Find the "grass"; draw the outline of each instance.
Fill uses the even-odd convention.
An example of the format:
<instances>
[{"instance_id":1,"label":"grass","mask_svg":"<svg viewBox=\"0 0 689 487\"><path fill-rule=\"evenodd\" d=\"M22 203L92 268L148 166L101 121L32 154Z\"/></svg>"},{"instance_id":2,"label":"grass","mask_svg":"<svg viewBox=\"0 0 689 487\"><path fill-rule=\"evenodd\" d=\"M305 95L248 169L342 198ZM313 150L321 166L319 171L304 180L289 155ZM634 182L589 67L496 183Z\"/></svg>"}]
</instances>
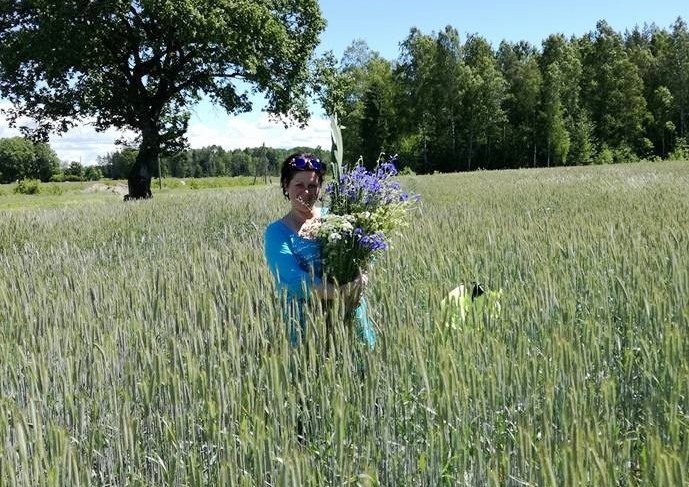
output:
<instances>
[{"instance_id":1,"label":"grass","mask_svg":"<svg viewBox=\"0 0 689 487\"><path fill-rule=\"evenodd\" d=\"M311 315L309 344L294 351L289 346L262 253L262 229L287 209L276 185L195 191L163 190L151 201L123 204L106 194L89 195L89 203L0 212L0 439L0 485L682 485L689 482L689 250L689 166L685 163L642 164L405 177L402 184L424 196L418 219L393 241L394 247L373 269L368 296L380 340L371 354L340 337L333 349L324 339L322 315ZM444 327L439 302L455 285L472 281L503 291L501 317L483 316L475 326Z\"/></svg>"},{"instance_id":2,"label":"grass","mask_svg":"<svg viewBox=\"0 0 689 487\"><path fill-rule=\"evenodd\" d=\"M15 192L18 183L0 184L0 210L6 210L44 208L58 208L68 206L76 206L106 204L110 205L122 200L123 195L127 193L127 181L104 179L100 181L38 183L38 194L22 194ZM162 187L157 179L152 180L151 190L154 195L187 190L198 190L252 186L275 182L276 176L268 179L243 176L236 177L186 178L163 178Z\"/></svg>"}]
</instances>

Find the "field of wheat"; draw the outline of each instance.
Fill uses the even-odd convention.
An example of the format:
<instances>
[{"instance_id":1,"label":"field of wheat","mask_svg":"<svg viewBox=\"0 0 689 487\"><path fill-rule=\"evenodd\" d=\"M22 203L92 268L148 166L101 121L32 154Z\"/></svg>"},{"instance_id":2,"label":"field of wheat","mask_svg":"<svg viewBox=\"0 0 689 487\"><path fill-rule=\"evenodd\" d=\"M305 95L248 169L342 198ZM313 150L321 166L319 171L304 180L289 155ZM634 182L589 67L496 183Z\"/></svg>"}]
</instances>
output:
<instances>
[{"instance_id":1,"label":"field of wheat","mask_svg":"<svg viewBox=\"0 0 689 487\"><path fill-rule=\"evenodd\" d=\"M310 315L310 333L302 347L291 348L262 251L263 228L288 210L277 186L164 192L150 201L126 203L108 192L79 204L0 211L0 486L211 485L265 486L378 485L384 486L489 485L688 485L689 473L689 164L676 162L403 177L404 187L423 196L413 223L393 238L393 247L372 269L367 294L379 341L373 353L362 349L338 330L334 341L325 339L323 316ZM456 285L474 281L501 292L501 315L484 314L472 322L447 327L439 303Z\"/></svg>"}]
</instances>

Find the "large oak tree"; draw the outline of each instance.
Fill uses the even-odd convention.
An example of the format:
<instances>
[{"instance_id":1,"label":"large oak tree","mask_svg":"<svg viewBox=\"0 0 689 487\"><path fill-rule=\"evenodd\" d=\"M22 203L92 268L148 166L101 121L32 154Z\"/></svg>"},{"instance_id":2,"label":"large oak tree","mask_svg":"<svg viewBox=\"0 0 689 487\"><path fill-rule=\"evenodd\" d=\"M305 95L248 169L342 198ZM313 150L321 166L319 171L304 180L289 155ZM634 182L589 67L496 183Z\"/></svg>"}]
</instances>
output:
<instances>
[{"instance_id":1,"label":"large oak tree","mask_svg":"<svg viewBox=\"0 0 689 487\"><path fill-rule=\"evenodd\" d=\"M35 119L35 125L22 129L36 138L45 139L51 133L61 133L78 123L89 121L98 131L113 127L138 133L139 153L129 179L129 197L148 198L155 161L160 153L170 152L184 145L190 109L204 94L231 114L248 111L252 108L248 90L264 93L267 101L266 111L303 123L308 116L309 64L325 24L316 0L5 0L0 3L0 94L14 104L7 112L10 122L19 125L23 116Z\"/></svg>"}]
</instances>

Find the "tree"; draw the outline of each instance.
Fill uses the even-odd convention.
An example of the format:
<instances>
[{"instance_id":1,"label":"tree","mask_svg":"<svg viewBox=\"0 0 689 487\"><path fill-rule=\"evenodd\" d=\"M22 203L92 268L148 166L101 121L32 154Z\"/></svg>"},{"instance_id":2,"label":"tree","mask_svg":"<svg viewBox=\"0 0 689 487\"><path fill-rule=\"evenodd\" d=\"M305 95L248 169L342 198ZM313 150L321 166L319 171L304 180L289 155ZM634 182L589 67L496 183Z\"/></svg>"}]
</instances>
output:
<instances>
[{"instance_id":1,"label":"tree","mask_svg":"<svg viewBox=\"0 0 689 487\"><path fill-rule=\"evenodd\" d=\"M124 179L129 174L137 159L138 150L133 148L128 147L114 153L109 154L104 157L99 158L99 166L102 168L102 172L105 177L113 179Z\"/></svg>"},{"instance_id":2,"label":"tree","mask_svg":"<svg viewBox=\"0 0 689 487\"><path fill-rule=\"evenodd\" d=\"M0 139L0 183L7 183L26 178L31 164L34 157L33 147L30 141L21 137L11 137L13 138Z\"/></svg>"},{"instance_id":3,"label":"tree","mask_svg":"<svg viewBox=\"0 0 689 487\"><path fill-rule=\"evenodd\" d=\"M679 131L679 136L686 138L689 131L689 32L686 22L679 17L672 26L671 43L672 60L671 77L669 83L669 87L672 95L676 101L677 109L677 124Z\"/></svg>"},{"instance_id":4,"label":"tree","mask_svg":"<svg viewBox=\"0 0 689 487\"><path fill-rule=\"evenodd\" d=\"M99 167L95 166L87 166L84 170L84 179L88 181L96 181L101 180L103 176L102 172Z\"/></svg>"},{"instance_id":5,"label":"tree","mask_svg":"<svg viewBox=\"0 0 689 487\"><path fill-rule=\"evenodd\" d=\"M536 166L537 142L537 116L539 109L541 88L543 81L542 76L538 63L538 56L534 48L527 43L513 45L503 41L498 49L498 59L501 71L507 83L507 92L504 105L507 118L504 129L505 135L502 142L503 150L503 165L509 167L520 166L529 164Z\"/></svg>"},{"instance_id":6,"label":"tree","mask_svg":"<svg viewBox=\"0 0 689 487\"><path fill-rule=\"evenodd\" d=\"M639 142L643 133L643 123L647 114L645 100L643 96L643 83L637 66L630 61L623 47L621 36L617 33L603 20L597 24L597 31L580 40L580 47L583 52L583 74L584 80L583 97L594 122L597 137L602 144L607 144L616 149L630 148Z\"/></svg>"},{"instance_id":7,"label":"tree","mask_svg":"<svg viewBox=\"0 0 689 487\"><path fill-rule=\"evenodd\" d=\"M460 120L463 91L466 86L468 71L462 60L462 51L458 31L450 26L446 26L444 30L438 33L435 42L435 49L431 73L431 103L430 107L433 113L434 131L434 144L439 161L441 170L453 170L458 168L459 160L459 133L464 121Z\"/></svg>"},{"instance_id":8,"label":"tree","mask_svg":"<svg viewBox=\"0 0 689 487\"><path fill-rule=\"evenodd\" d=\"M456 170L460 157L460 133L466 122L462 118L462 102L469 72L462 58L462 48L457 30L448 25L443 31L430 35L425 35L415 28L411 29L408 37L401 44L401 52L397 75L398 85L396 105L399 111L400 126L405 133L405 137L399 137L400 151L404 156L419 153L423 163L413 165L423 172Z\"/></svg>"},{"instance_id":9,"label":"tree","mask_svg":"<svg viewBox=\"0 0 689 487\"><path fill-rule=\"evenodd\" d=\"M560 164L570 161L575 164L588 162L592 156L591 123L580 105L580 85L582 66L573 42L568 42L562 34L548 36L543 43L543 52L540 59L541 69L544 81L542 96L543 112L543 134L545 138L546 158L548 166L552 160Z\"/></svg>"},{"instance_id":10,"label":"tree","mask_svg":"<svg viewBox=\"0 0 689 487\"><path fill-rule=\"evenodd\" d=\"M49 181L52 175L59 172L59 160L56 154L47 144L39 143L34 143L30 140L23 137L13 137L11 138L0 139L0 183L7 183L23 179L39 179L44 182Z\"/></svg>"},{"instance_id":11,"label":"tree","mask_svg":"<svg viewBox=\"0 0 689 487\"><path fill-rule=\"evenodd\" d=\"M74 181L84 181L84 167L80 162L76 161L71 161L64 169L64 173L67 180Z\"/></svg>"},{"instance_id":12,"label":"tree","mask_svg":"<svg viewBox=\"0 0 689 487\"><path fill-rule=\"evenodd\" d=\"M60 160L54 150L47 143L33 143L34 157L30 173L27 177L39 179L44 182L50 181L52 176L59 173Z\"/></svg>"},{"instance_id":13,"label":"tree","mask_svg":"<svg viewBox=\"0 0 689 487\"><path fill-rule=\"evenodd\" d=\"M570 144L569 134L565 127L563 106L561 101L562 81L562 77L557 64L550 64L547 68L544 74L542 112L543 130L546 142L545 144L547 161L547 166L550 167L551 161L558 165L565 165Z\"/></svg>"},{"instance_id":14,"label":"tree","mask_svg":"<svg viewBox=\"0 0 689 487\"><path fill-rule=\"evenodd\" d=\"M668 88L664 86L659 86L653 93L650 103L653 108L653 125L661 144L660 151L660 157L667 157L667 143L668 137L673 137L675 130L675 126L670 117L671 111L674 104L674 100Z\"/></svg>"},{"instance_id":15,"label":"tree","mask_svg":"<svg viewBox=\"0 0 689 487\"><path fill-rule=\"evenodd\" d=\"M418 28L412 28L408 36L400 45L401 49L398 68L399 98L398 107L402 114L403 124L403 129L408 135L404 140L405 151L411 156L417 148L421 151L420 163L413 166L422 172L431 172L435 165L428 146L433 144L430 138L435 134L435 113L433 109L433 72L436 58L435 54L437 46L435 39L431 36L423 34Z\"/></svg>"},{"instance_id":16,"label":"tree","mask_svg":"<svg viewBox=\"0 0 689 487\"><path fill-rule=\"evenodd\" d=\"M572 164L580 164L587 165L592 163L595 154L594 139L594 125L585 110L580 110L571 122L572 127L570 134L571 139L570 150L568 156L568 161Z\"/></svg>"},{"instance_id":17,"label":"tree","mask_svg":"<svg viewBox=\"0 0 689 487\"><path fill-rule=\"evenodd\" d=\"M365 165L370 169L374 167L380 153L392 150L391 135L394 130L393 126L395 118L392 96L393 84L390 63L380 58L375 58L368 65L367 85L362 100L363 107L360 128L361 151Z\"/></svg>"},{"instance_id":18,"label":"tree","mask_svg":"<svg viewBox=\"0 0 689 487\"><path fill-rule=\"evenodd\" d=\"M171 153L184 146L190 107L205 94L231 114L249 111L252 107L244 84L236 84L239 79L267 96L267 112L304 123L308 115L309 63L324 25L317 0L270 1L198 0L113 0L106 2L83 0L4 0L0 6L0 94L14 103L8 114L11 123L16 124L23 115L33 118L37 125L23 130L44 140L51 132L64 132L81 120L90 119L98 131L112 127L131 130L138 134L139 152L129 177L129 197L144 198L150 196L150 182L161 153Z\"/></svg>"},{"instance_id":19,"label":"tree","mask_svg":"<svg viewBox=\"0 0 689 487\"><path fill-rule=\"evenodd\" d=\"M506 118L503 106L506 95L506 83L498 67L496 59L490 45L484 38L472 34L465 44L465 62L469 69L468 83L463 98L463 106L465 122L466 166L467 170L472 170L474 166L474 156L479 153L479 149L483 149L485 156L479 163L490 161L491 144L497 139Z\"/></svg>"},{"instance_id":20,"label":"tree","mask_svg":"<svg viewBox=\"0 0 689 487\"><path fill-rule=\"evenodd\" d=\"M364 133L362 127L366 116L377 118L368 122L378 124L377 114L372 113L378 109L374 104L380 101L378 97L383 95L379 87L371 87L371 78L370 74L371 66L377 60L384 62L377 52L370 50L366 42L357 38L345 51L342 58L338 75L331 80L330 89L330 97L334 106L334 110L330 111L326 108L327 113L337 113L340 125L344 127L343 133L344 161L351 163L367 152L366 147L367 143L362 137ZM371 138L377 138L376 134L372 134L368 141L368 145L374 145ZM365 113L368 108L369 114Z\"/></svg>"}]
</instances>

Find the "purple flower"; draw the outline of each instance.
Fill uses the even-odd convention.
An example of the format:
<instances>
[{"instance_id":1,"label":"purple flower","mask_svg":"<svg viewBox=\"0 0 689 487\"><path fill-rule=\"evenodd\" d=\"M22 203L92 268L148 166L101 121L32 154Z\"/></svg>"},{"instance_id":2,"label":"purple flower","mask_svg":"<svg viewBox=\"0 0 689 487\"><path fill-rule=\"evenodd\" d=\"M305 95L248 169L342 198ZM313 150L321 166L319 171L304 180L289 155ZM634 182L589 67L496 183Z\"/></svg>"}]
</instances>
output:
<instances>
[{"instance_id":1,"label":"purple flower","mask_svg":"<svg viewBox=\"0 0 689 487\"><path fill-rule=\"evenodd\" d=\"M332 197L334 211L340 210L344 212L367 209L372 209L382 204L388 204L395 203L400 201L399 195L401 191L399 182L394 181L390 178L398 173L392 162L386 162L379 165L375 172L369 172L362 166L357 166L342 175L336 183L331 183L326 188L326 192Z\"/></svg>"},{"instance_id":2,"label":"purple flower","mask_svg":"<svg viewBox=\"0 0 689 487\"><path fill-rule=\"evenodd\" d=\"M398 174L397 170L395 166L392 162L386 162L381 164L380 164L378 168L377 173L379 177L384 178L397 175Z\"/></svg>"},{"instance_id":3,"label":"purple flower","mask_svg":"<svg viewBox=\"0 0 689 487\"><path fill-rule=\"evenodd\" d=\"M358 242L360 246L371 251L387 250L388 245L383 234L379 232L369 235L364 235L359 238Z\"/></svg>"}]
</instances>

